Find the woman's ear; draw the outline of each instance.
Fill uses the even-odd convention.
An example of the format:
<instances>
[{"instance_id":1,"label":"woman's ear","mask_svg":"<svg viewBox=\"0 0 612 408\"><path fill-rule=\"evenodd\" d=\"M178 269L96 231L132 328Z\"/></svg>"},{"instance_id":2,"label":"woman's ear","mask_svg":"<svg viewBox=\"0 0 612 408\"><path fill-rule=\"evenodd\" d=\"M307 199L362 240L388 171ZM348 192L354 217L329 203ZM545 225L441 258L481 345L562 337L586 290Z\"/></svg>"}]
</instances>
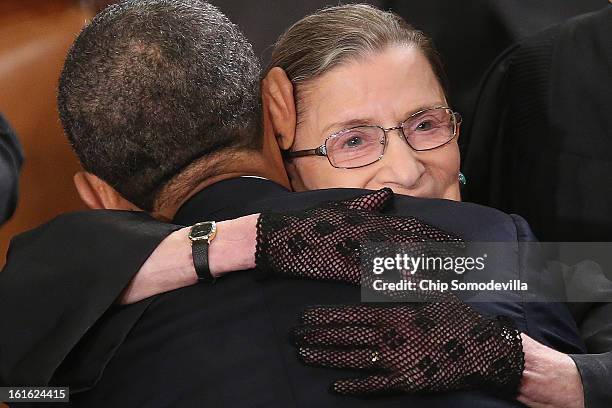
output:
<instances>
[{"instance_id":1,"label":"woman's ear","mask_svg":"<svg viewBox=\"0 0 612 408\"><path fill-rule=\"evenodd\" d=\"M273 67L262 81L262 97L264 109L269 118L280 149L287 150L293 145L297 119L293 85L282 68L278 67Z\"/></svg>"},{"instance_id":2,"label":"woman's ear","mask_svg":"<svg viewBox=\"0 0 612 408\"><path fill-rule=\"evenodd\" d=\"M112 209L137 211L141 210L122 196L112 187L107 183L93 174L84 171L75 173L73 180L78 193L83 202L91 209Z\"/></svg>"}]
</instances>

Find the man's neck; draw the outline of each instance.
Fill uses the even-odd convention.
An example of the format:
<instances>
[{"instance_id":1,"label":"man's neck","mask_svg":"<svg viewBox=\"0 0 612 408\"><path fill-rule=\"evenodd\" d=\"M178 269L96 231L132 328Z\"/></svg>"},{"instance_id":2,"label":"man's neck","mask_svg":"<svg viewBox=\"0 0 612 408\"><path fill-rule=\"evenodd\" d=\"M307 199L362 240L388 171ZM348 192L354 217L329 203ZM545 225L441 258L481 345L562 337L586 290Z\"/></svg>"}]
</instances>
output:
<instances>
[{"instance_id":1,"label":"man's neck","mask_svg":"<svg viewBox=\"0 0 612 408\"><path fill-rule=\"evenodd\" d=\"M166 200L152 215L156 218L167 221L172 219L180 207L188 200L196 194L209 186L221 181L246 176L252 176L264 178L280 185L290 190L290 185L285 172L279 172L277 168L265 166L261 160L245 158L235 160L236 163L246 164L242 168L228 169L212 176L207 177L196 184L187 188L183 191L177 190L173 191L169 190L163 193L172 197L182 197L177 200Z\"/></svg>"},{"instance_id":2,"label":"man's neck","mask_svg":"<svg viewBox=\"0 0 612 408\"><path fill-rule=\"evenodd\" d=\"M192 197L196 194L204 189L209 186L224 180L247 176L252 177L258 177L272 181L285 187L290 188L288 183L284 183L281 177L273 174L264 174L265 172L234 171L211 177L205 180L196 186L184 199L181 204L181 205Z\"/></svg>"},{"instance_id":3,"label":"man's neck","mask_svg":"<svg viewBox=\"0 0 612 408\"><path fill-rule=\"evenodd\" d=\"M236 218L252 212L248 210L253 204L261 201L290 194L289 190L275 182L255 176L243 176L235 178L223 180L207 187L195 194L180 207L173 218L172 223L183 225L188 225L205 220L222 220Z\"/></svg>"}]
</instances>

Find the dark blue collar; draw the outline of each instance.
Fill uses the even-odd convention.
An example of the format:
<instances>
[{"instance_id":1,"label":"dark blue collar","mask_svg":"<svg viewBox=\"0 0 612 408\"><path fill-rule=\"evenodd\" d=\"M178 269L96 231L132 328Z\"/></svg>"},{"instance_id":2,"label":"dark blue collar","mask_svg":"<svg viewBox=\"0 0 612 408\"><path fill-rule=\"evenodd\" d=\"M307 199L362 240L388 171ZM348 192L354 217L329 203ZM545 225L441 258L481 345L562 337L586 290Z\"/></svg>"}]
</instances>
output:
<instances>
[{"instance_id":1,"label":"dark blue collar","mask_svg":"<svg viewBox=\"0 0 612 408\"><path fill-rule=\"evenodd\" d=\"M285 194L289 192L285 187L266 179L251 177L239 177L218 182L207 187L197 193L183 204L174 217L173 223L184 225L190 225L196 222L210 220L220 221L225 219L234 218L233 214L239 214L239 208L252 201L264 199L281 194Z\"/></svg>"}]
</instances>

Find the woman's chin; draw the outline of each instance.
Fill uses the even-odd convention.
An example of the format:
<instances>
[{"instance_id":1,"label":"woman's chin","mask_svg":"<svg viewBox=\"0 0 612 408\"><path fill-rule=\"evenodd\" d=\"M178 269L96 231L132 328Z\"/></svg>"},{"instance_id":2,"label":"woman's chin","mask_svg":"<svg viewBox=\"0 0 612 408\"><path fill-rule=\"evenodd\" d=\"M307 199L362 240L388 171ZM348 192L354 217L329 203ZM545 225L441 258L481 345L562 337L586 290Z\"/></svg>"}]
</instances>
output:
<instances>
[{"instance_id":1,"label":"woman's chin","mask_svg":"<svg viewBox=\"0 0 612 408\"><path fill-rule=\"evenodd\" d=\"M417 197L431 198L433 193L432 189L424 185L420 185L416 187L409 188L398 184L392 183L387 183L372 187L367 188L374 189L379 189L387 187L392 189L394 193L399 194Z\"/></svg>"},{"instance_id":2,"label":"woman's chin","mask_svg":"<svg viewBox=\"0 0 612 408\"><path fill-rule=\"evenodd\" d=\"M379 189L384 187L388 187L392 189L394 193L399 194L422 198L448 199L456 201L460 201L459 188L453 188L452 186L445 190L441 190L434 185L434 183L426 183L419 183L416 186L408 187L393 183L386 183L375 188L369 187L367 188L375 189Z\"/></svg>"}]
</instances>

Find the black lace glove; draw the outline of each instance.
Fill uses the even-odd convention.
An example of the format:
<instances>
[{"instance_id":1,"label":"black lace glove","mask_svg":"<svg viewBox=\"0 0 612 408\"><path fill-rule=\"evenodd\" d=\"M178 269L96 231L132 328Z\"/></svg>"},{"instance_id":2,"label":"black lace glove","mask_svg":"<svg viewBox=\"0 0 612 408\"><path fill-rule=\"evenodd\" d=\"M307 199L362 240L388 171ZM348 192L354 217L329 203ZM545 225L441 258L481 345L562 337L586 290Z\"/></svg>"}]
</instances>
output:
<instances>
[{"instance_id":1,"label":"black lace glove","mask_svg":"<svg viewBox=\"0 0 612 408\"><path fill-rule=\"evenodd\" d=\"M393 199L393 193L389 187L345 201L332 202L321 207L279 214L275 213L262 213L259 218L257 228L256 268L261 278L273 274L325 280L334 280L359 285L364 271L362 259L372 259L376 251L392 253L389 244L411 244L413 251L420 251L422 244L434 242L451 242L462 245L462 239L422 222L416 218L384 215L379 212ZM366 247L371 248L372 242L385 243L372 250L365 251Z\"/></svg>"},{"instance_id":2,"label":"black lace glove","mask_svg":"<svg viewBox=\"0 0 612 408\"><path fill-rule=\"evenodd\" d=\"M524 367L524 360L521 337L511 321L502 317L491 319L484 317L469 306L460 302L444 302L440 303L421 303L369 306L327 306L310 308L302 316L303 325L295 329L293 335L301 359L309 365L379 371L367 377L337 380L333 385L334 392L346 395L361 395L393 391L410 393L442 391L479 388L505 394L510 397L516 394Z\"/></svg>"}]
</instances>

